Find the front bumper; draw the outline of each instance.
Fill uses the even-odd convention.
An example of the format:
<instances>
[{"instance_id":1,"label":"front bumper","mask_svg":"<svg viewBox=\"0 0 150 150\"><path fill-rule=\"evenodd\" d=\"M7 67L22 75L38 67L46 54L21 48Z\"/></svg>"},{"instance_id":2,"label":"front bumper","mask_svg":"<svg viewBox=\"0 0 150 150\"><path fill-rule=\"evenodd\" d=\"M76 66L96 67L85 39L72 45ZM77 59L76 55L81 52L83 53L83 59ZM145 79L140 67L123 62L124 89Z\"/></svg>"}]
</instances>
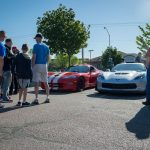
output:
<instances>
[{"instance_id":1,"label":"front bumper","mask_svg":"<svg viewBox=\"0 0 150 150\"><path fill-rule=\"evenodd\" d=\"M53 83L49 83L50 90L57 91L76 91L77 87L77 82L75 81L68 81L66 82Z\"/></svg>"},{"instance_id":2,"label":"front bumper","mask_svg":"<svg viewBox=\"0 0 150 150\"><path fill-rule=\"evenodd\" d=\"M97 80L96 90L99 91L117 92L145 92L146 90L146 80L141 80L135 81L137 80L133 81L135 80L131 81L115 81L117 82L113 81L105 81Z\"/></svg>"}]
</instances>

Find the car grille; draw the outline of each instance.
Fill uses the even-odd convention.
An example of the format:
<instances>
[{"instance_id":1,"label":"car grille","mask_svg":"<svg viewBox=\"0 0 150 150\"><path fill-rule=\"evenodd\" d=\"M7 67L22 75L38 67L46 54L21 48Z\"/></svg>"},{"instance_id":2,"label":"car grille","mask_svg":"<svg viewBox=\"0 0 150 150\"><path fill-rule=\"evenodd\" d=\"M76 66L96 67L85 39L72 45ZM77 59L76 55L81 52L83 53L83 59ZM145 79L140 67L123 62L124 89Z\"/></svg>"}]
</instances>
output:
<instances>
[{"instance_id":1,"label":"car grille","mask_svg":"<svg viewBox=\"0 0 150 150\"><path fill-rule=\"evenodd\" d=\"M136 84L118 84L106 83L102 83L102 87L104 88L115 89L136 89L137 88Z\"/></svg>"},{"instance_id":2,"label":"car grille","mask_svg":"<svg viewBox=\"0 0 150 150\"><path fill-rule=\"evenodd\" d=\"M52 83L48 84L51 86L49 87L58 88L63 88L63 84L61 83L56 83L50 84Z\"/></svg>"}]
</instances>

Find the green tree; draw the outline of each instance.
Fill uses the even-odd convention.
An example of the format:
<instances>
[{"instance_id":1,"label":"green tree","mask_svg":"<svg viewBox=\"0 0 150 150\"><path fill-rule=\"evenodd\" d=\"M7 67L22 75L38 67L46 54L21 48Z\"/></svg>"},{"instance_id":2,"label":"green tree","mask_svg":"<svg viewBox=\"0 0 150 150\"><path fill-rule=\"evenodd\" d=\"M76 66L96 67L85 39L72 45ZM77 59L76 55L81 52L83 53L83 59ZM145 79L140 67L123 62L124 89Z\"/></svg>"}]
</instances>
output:
<instances>
[{"instance_id":1,"label":"green tree","mask_svg":"<svg viewBox=\"0 0 150 150\"><path fill-rule=\"evenodd\" d=\"M55 56L54 63L56 67L60 69L60 68L64 68L67 67L68 63L67 55L65 55L59 54Z\"/></svg>"},{"instance_id":2,"label":"green tree","mask_svg":"<svg viewBox=\"0 0 150 150\"><path fill-rule=\"evenodd\" d=\"M106 47L108 48L103 52L101 59L102 59L102 65L103 69L111 68L112 66L117 64L121 63L122 59L122 55L117 51L117 48L110 47ZM111 61L113 62L110 62Z\"/></svg>"},{"instance_id":3,"label":"green tree","mask_svg":"<svg viewBox=\"0 0 150 150\"><path fill-rule=\"evenodd\" d=\"M55 66L60 69L63 68L67 68L68 66L68 55L65 54L61 55L63 54L59 54L55 56L54 63ZM72 65L72 66L80 63L80 61L77 57L73 55L70 60L70 65Z\"/></svg>"},{"instance_id":4,"label":"green tree","mask_svg":"<svg viewBox=\"0 0 150 150\"><path fill-rule=\"evenodd\" d=\"M140 25L139 28L142 33L140 33L142 34L136 37L136 42L140 51L144 53L142 54L146 54L146 51L150 45L150 24L146 24L146 27L144 28L143 29Z\"/></svg>"},{"instance_id":5,"label":"green tree","mask_svg":"<svg viewBox=\"0 0 150 150\"><path fill-rule=\"evenodd\" d=\"M28 53L30 56L31 57L32 57L32 53L33 49L30 49L28 52Z\"/></svg>"},{"instance_id":6,"label":"green tree","mask_svg":"<svg viewBox=\"0 0 150 150\"><path fill-rule=\"evenodd\" d=\"M73 55L71 58L71 66L81 64L81 62L77 57Z\"/></svg>"},{"instance_id":7,"label":"green tree","mask_svg":"<svg viewBox=\"0 0 150 150\"><path fill-rule=\"evenodd\" d=\"M89 31L89 25L87 28L83 23L78 20L75 19L75 13L72 8L68 9L62 5L60 5L58 9L50 11L47 11L47 12L43 14L43 17L39 17L37 21L37 31L43 34L45 40L44 42L51 48L51 52L55 54L66 54L68 55L68 59L69 65L70 67L71 61L71 57L75 54L79 53L79 50L87 46L87 41L89 37L90 32Z\"/></svg>"}]
</instances>

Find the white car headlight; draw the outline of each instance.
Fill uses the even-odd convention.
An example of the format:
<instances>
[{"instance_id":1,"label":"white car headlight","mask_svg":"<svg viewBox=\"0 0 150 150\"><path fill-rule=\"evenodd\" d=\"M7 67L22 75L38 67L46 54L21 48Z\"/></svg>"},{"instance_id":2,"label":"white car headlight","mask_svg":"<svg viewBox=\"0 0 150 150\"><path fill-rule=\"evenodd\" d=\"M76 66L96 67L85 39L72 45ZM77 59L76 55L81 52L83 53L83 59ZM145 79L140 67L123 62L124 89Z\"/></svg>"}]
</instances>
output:
<instances>
[{"instance_id":1,"label":"white car headlight","mask_svg":"<svg viewBox=\"0 0 150 150\"><path fill-rule=\"evenodd\" d=\"M142 75L137 75L139 76L135 77L135 81L136 80L144 79L145 78L145 74L140 74Z\"/></svg>"},{"instance_id":2,"label":"white car headlight","mask_svg":"<svg viewBox=\"0 0 150 150\"><path fill-rule=\"evenodd\" d=\"M105 80L105 79L104 75L99 75L98 78L100 80Z\"/></svg>"},{"instance_id":3,"label":"white car headlight","mask_svg":"<svg viewBox=\"0 0 150 150\"><path fill-rule=\"evenodd\" d=\"M75 79L77 77L75 76L65 76L67 77L63 77L63 79Z\"/></svg>"}]
</instances>

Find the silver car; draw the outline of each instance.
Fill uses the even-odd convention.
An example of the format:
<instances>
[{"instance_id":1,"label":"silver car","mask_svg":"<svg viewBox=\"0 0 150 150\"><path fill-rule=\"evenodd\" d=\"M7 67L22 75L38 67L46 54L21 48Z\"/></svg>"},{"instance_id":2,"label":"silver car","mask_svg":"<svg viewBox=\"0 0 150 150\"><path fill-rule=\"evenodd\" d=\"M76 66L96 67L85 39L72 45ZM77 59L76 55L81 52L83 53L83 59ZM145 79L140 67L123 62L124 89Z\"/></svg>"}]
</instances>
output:
<instances>
[{"instance_id":1,"label":"silver car","mask_svg":"<svg viewBox=\"0 0 150 150\"><path fill-rule=\"evenodd\" d=\"M139 92L144 93L146 90L146 68L144 64L140 63L122 63L117 65L112 69L112 70L108 72L104 72L100 75L98 76L97 81L96 90L100 92L103 91L110 91L115 92L113 91L122 92Z\"/></svg>"}]
</instances>

